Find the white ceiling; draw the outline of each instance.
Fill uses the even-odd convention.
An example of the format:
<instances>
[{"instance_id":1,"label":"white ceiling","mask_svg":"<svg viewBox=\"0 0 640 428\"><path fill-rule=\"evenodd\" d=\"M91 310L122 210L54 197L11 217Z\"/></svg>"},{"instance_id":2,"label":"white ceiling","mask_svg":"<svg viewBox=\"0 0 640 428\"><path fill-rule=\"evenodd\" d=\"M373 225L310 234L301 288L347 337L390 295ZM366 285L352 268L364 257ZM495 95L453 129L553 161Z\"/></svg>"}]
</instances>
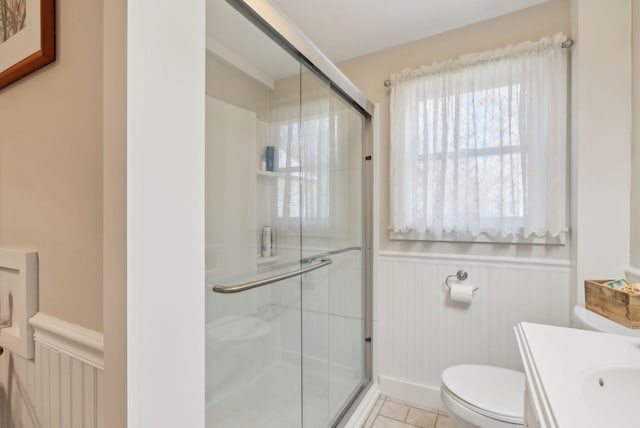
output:
<instances>
[{"instance_id":1,"label":"white ceiling","mask_svg":"<svg viewBox=\"0 0 640 428\"><path fill-rule=\"evenodd\" d=\"M337 62L352 58L437 34L543 3L549 0L272 0L332 61Z\"/></svg>"},{"instance_id":2,"label":"white ceiling","mask_svg":"<svg viewBox=\"0 0 640 428\"><path fill-rule=\"evenodd\" d=\"M272 0L334 63L444 32L542 3L549 0ZM264 83L290 75L296 72L297 63L227 4L225 0L207 0L207 47L216 54Z\"/></svg>"}]
</instances>

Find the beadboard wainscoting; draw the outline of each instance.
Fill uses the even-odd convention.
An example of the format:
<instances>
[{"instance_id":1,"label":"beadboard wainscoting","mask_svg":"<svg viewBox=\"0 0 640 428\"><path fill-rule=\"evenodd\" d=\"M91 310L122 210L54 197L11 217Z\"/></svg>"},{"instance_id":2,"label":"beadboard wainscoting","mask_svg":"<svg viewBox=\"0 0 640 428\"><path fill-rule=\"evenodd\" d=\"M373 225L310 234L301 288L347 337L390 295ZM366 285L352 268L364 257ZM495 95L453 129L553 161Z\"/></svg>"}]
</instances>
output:
<instances>
[{"instance_id":1,"label":"beadboard wainscoting","mask_svg":"<svg viewBox=\"0 0 640 428\"><path fill-rule=\"evenodd\" d=\"M523 321L568 326L570 321L570 266L568 261L561 260L443 255L380 251L377 257L376 289L379 294L376 300L376 333L377 371L382 394L430 408L442 409L439 394L442 371L448 366L465 363L486 364L522 370L512 326ZM458 269L465 269L469 275L465 283L472 284L479 288L469 307L450 302L444 283L447 275L455 274Z\"/></svg>"},{"instance_id":2,"label":"beadboard wainscoting","mask_svg":"<svg viewBox=\"0 0 640 428\"><path fill-rule=\"evenodd\" d=\"M103 362L102 358L103 342L102 334L39 313L30 320L35 330L35 358L31 361L6 351L0 358L0 426L10 428L94 428L100 426L99 419L100 387L103 370Z\"/></svg>"}]
</instances>

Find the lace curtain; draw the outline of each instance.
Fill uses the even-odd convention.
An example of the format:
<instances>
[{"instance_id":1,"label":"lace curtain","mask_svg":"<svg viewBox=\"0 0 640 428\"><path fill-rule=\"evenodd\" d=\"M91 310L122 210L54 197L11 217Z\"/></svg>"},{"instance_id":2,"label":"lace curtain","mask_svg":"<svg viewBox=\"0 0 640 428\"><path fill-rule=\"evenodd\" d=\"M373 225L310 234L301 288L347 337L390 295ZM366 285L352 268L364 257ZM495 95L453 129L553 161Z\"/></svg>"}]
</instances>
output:
<instances>
[{"instance_id":1,"label":"lace curtain","mask_svg":"<svg viewBox=\"0 0 640 428\"><path fill-rule=\"evenodd\" d=\"M391 77L390 231L400 233L424 233L438 237L451 233L476 237L483 233L492 237L522 236L555 237L566 230L567 55L561 44L567 37L559 34L553 37L459 58L414 70L406 70Z\"/></svg>"}]
</instances>

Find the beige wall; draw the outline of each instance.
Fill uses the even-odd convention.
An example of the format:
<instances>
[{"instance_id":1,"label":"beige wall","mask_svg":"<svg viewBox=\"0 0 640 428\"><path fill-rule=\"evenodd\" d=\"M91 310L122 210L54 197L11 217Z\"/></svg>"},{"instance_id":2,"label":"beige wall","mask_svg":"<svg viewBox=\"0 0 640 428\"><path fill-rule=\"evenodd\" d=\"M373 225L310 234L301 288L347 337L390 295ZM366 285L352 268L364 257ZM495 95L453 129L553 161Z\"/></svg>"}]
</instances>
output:
<instances>
[{"instance_id":1,"label":"beige wall","mask_svg":"<svg viewBox=\"0 0 640 428\"><path fill-rule=\"evenodd\" d=\"M443 253L474 254L537 257L554 257L569 258L568 247L527 245L440 243L389 241L387 229L388 219L389 171L388 167L389 145L389 91L383 84L390 74L408 67L413 68L460 56L466 53L483 51L529 40L535 40L560 32L570 34L570 9L568 0L552 0L547 3L441 34L339 63L339 68L375 103L381 104L379 114L381 131L381 154L374 161L381 164L381 194L375 196L380 199L380 224L381 250L426 251Z\"/></svg>"},{"instance_id":2,"label":"beige wall","mask_svg":"<svg viewBox=\"0 0 640 428\"><path fill-rule=\"evenodd\" d=\"M0 91L0 247L32 249L39 253L39 310L50 315L100 332L103 326L103 243L102 228L103 206L102 173L103 101L103 5L101 1L68 0L56 2L57 58L55 62Z\"/></svg>"},{"instance_id":3,"label":"beige wall","mask_svg":"<svg viewBox=\"0 0 640 428\"><path fill-rule=\"evenodd\" d=\"M99 427L126 427L126 57L126 0L92 1L70 0L56 3L57 61L0 91L0 247L32 249L39 253L39 310L52 316L104 333L104 373L98 409ZM0 372L0 386L6 383L7 371ZM104 27L110 30L104 37Z\"/></svg>"},{"instance_id":4,"label":"beige wall","mask_svg":"<svg viewBox=\"0 0 640 428\"><path fill-rule=\"evenodd\" d=\"M56 4L57 61L0 91L0 247L34 249L39 255L39 310L55 317L98 331L104 331L105 366L99 410L100 426L113 427L126 426L126 46L126 0L93 1L67 0ZM103 36L103 28L109 28L108 37Z\"/></svg>"},{"instance_id":5,"label":"beige wall","mask_svg":"<svg viewBox=\"0 0 640 428\"><path fill-rule=\"evenodd\" d=\"M633 88L632 97L632 174L631 209L630 222L631 220L631 236L630 265L640 270L640 156L640 1L634 0L632 3L633 12L632 17L632 84Z\"/></svg>"},{"instance_id":6,"label":"beige wall","mask_svg":"<svg viewBox=\"0 0 640 428\"><path fill-rule=\"evenodd\" d=\"M101 427L125 427L127 419L127 369L126 264L126 163L126 103L127 79L126 58L127 36L127 0L104 0L104 28L109 30L104 36L103 93L104 98L103 109L103 231L104 337L104 373L102 385L103 390L99 418L102 422Z\"/></svg>"}]
</instances>

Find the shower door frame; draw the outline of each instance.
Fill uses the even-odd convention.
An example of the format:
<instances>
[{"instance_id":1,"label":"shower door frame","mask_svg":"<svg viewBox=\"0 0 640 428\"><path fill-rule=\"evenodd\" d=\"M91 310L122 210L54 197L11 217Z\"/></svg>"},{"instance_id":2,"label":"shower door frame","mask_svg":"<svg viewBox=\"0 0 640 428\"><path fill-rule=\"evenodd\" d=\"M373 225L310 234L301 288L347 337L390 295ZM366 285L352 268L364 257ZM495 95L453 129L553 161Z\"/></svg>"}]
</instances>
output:
<instances>
[{"instance_id":1,"label":"shower door frame","mask_svg":"<svg viewBox=\"0 0 640 428\"><path fill-rule=\"evenodd\" d=\"M337 66L330 61L328 57L305 36L298 27L270 2L266 0L225 0L233 7L284 49L316 73L316 75L330 84L332 89L369 119L373 118L374 110L374 104L341 72Z\"/></svg>"},{"instance_id":2,"label":"shower door frame","mask_svg":"<svg viewBox=\"0 0 640 428\"><path fill-rule=\"evenodd\" d=\"M363 121L362 174L363 210L362 208L363 264L364 339L364 382L360 389L345 406L334 423L336 427L344 426L372 383L373 353L372 341L373 329L373 219L372 215L373 199L373 131L372 124L374 112L374 104L301 32L299 28L271 3L265 0L225 0L230 5L322 80L326 82L336 94L363 115Z\"/></svg>"}]
</instances>

